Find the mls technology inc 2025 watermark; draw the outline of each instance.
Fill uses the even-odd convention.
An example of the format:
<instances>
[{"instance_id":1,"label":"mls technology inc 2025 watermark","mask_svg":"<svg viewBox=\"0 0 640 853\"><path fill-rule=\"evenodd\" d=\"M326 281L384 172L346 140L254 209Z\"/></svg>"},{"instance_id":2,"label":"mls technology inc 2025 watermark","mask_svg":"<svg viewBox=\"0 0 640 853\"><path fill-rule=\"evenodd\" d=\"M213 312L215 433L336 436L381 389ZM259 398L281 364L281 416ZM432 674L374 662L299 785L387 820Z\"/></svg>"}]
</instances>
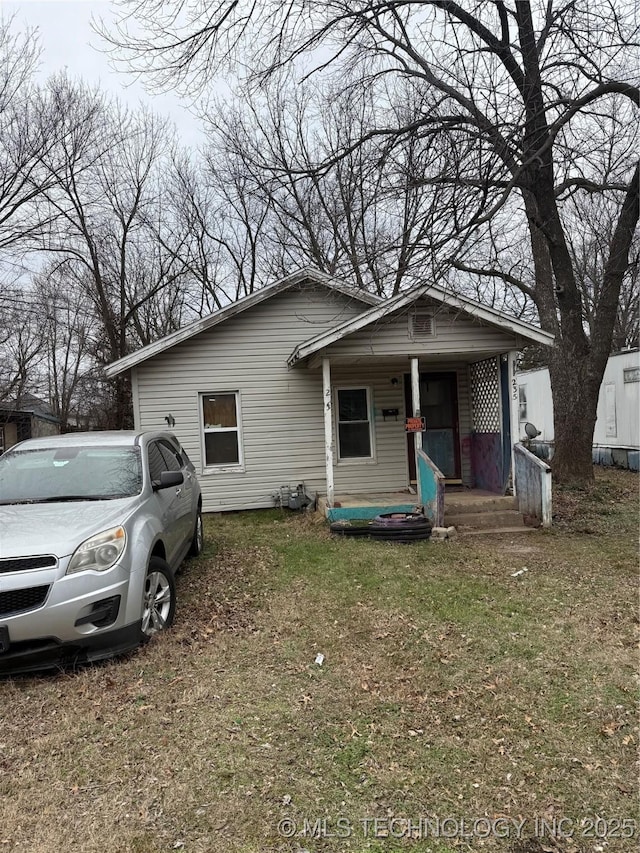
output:
<instances>
[{"instance_id":1,"label":"mls technology inc 2025 watermark","mask_svg":"<svg viewBox=\"0 0 640 853\"><path fill-rule=\"evenodd\" d=\"M596 816L586 816L579 819L564 817L522 819L509 817L481 817L475 818L453 817L364 817L356 820L343 816L332 818L327 817L305 818L282 818L278 824L278 833L285 838L348 838L356 836L367 838L455 839L506 838L572 838L591 839L636 838L637 830L636 820L629 818L603 818Z\"/></svg>"}]
</instances>

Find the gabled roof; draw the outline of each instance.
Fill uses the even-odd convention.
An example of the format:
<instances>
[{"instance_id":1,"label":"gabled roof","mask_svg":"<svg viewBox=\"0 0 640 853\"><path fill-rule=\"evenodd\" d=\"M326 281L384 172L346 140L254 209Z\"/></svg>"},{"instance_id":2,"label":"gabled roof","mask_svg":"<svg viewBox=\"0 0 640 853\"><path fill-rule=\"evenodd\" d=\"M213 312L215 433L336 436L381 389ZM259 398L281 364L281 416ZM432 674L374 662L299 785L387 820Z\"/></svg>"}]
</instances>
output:
<instances>
[{"instance_id":1,"label":"gabled roof","mask_svg":"<svg viewBox=\"0 0 640 853\"><path fill-rule=\"evenodd\" d=\"M187 325L180 329L108 365L105 371L107 377L115 376L154 356L159 354L184 341L292 287L307 281L325 286L370 306L380 304L380 298L361 290L349 286L339 279L311 268L306 268L300 270Z\"/></svg>"},{"instance_id":2,"label":"gabled roof","mask_svg":"<svg viewBox=\"0 0 640 853\"><path fill-rule=\"evenodd\" d=\"M12 415L27 414L34 415L42 419L58 423L59 419L52 411L48 403L29 392L23 392L18 399L0 402L0 411L6 412Z\"/></svg>"},{"instance_id":3,"label":"gabled roof","mask_svg":"<svg viewBox=\"0 0 640 853\"><path fill-rule=\"evenodd\" d=\"M428 297L452 308L531 342L552 345L554 341L554 336L533 325L517 319L465 297L446 291L435 285L421 284L365 311L356 317L317 335L298 345L287 360L290 367L341 339L385 317L410 305L420 297Z\"/></svg>"}]
</instances>

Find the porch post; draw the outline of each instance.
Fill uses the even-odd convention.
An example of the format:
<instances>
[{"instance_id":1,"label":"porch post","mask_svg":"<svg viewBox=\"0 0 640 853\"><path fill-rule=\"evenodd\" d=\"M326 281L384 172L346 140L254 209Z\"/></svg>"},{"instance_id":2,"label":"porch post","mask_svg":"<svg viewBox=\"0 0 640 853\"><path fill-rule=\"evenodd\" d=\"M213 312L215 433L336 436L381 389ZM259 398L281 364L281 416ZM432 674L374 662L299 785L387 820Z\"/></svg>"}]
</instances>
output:
<instances>
[{"instance_id":1,"label":"porch post","mask_svg":"<svg viewBox=\"0 0 640 853\"><path fill-rule=\"evenodd\" d=\"M325 454L326 472L327 500L327 508L333 507L334 501L333 445L332 430L332 403L331 384L330 361L329 357L323 357L322 362L322 369L324 416Z\"/></svg>"},{"instance_id":2,"label":"porch post","mask_svg":"<svg viewBox=\"0 0 640 853\"><path fill-rule=\"evenodd\" d=\"M512 482L513 493L516 497L515 466L515 453L514 446L519 440L519 392L516 374L517 362L519 350L512 350L508 352L508 375L509 397L510 428L511 432L511 460Z\"/></svg>"},{"instance_id":3,"label":"porch post","mask_svg":"<svg viewBox=\"0 0 640 853\"><path fill-rule=\"evenodd\" d=\"M416 357L411 357L411 382L413 417L421 417L420 400L420 386L419 359ZM417 489L418 497L422 500L420 472L420 468L418 454L418 450L422 448L422 432L415 432L414 437Z\"/></svg>"}]
</instances>

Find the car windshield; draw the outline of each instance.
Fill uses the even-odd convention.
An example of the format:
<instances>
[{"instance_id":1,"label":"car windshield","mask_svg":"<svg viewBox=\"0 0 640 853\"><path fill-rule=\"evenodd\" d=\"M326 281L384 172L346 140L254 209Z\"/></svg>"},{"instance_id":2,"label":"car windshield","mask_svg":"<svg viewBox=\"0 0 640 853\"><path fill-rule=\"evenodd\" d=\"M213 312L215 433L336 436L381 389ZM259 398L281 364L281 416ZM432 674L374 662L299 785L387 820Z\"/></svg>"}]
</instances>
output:
<instances>
[{"instance_id":1,"label":"car windshield","mask_svg":"<svg viewBox=\"0 0 640 853\"><path fill-rule=\"evenodd\" d=\"M15 503L50 502L116 499L138 494L142 487L142 469L138 448L123 447L65 446L56 448L28 449L11 451L0 457L0 504Z\"/></svg>"}]
</instances>

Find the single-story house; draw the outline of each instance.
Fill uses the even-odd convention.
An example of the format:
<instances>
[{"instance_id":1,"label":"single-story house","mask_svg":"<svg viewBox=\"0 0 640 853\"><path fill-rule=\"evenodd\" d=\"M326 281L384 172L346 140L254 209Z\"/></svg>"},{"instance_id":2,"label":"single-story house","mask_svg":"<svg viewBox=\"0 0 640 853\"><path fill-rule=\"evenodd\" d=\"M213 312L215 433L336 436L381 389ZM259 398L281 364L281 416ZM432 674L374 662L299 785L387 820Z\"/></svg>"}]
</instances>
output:
<instances>
[{"instance_id":1,"label":"single-story house","mask_svg":"<svg viewBox=\"0 0 640 853\"><path fill-rule=\"evenodd\" d=\"M640 464L640 349L631 348L613 354L609 357L600 388L593 440L593 461L599 464L629 468L638 471ZM544 459L553 458L554 435L553 398L548 367L518 372L520 436L524 436L524 422L531 422L540 433L529 445Z\"/></svg>"},{"instance_id":2,"label":"single-story house","mask_svg":"<svg viewBox=\"0 0 640 853\"><path fill-rule=\"evenodd\" d=\"M330 509L339 505L343 496L397 493L399 506L415 507L421 480L434 471L444 482L504 494L509 482L514 442L518 434L518 392L515 373L518 350L531 343L552 344L553 336L532 325L427 283L385 301L314 270L302 269L109 365L108 377L131 371L135 428L154 429L170 426L195 464L201 482L205 512L275 506L284 488L304 484L305 493L322 495Z\"/></svg>"},{"instance_id":3,"label":"single-story house","mask_svg":"<svg viewBox=\"0 0 640 853\"><path fill-rule=\"evenodd\" d=\"M27 439L60 433L60 421L53 413L47 403L30 393L24 393L16 400L0 402L0 455L17 443Z\"/></svg>"}]
</instances>

